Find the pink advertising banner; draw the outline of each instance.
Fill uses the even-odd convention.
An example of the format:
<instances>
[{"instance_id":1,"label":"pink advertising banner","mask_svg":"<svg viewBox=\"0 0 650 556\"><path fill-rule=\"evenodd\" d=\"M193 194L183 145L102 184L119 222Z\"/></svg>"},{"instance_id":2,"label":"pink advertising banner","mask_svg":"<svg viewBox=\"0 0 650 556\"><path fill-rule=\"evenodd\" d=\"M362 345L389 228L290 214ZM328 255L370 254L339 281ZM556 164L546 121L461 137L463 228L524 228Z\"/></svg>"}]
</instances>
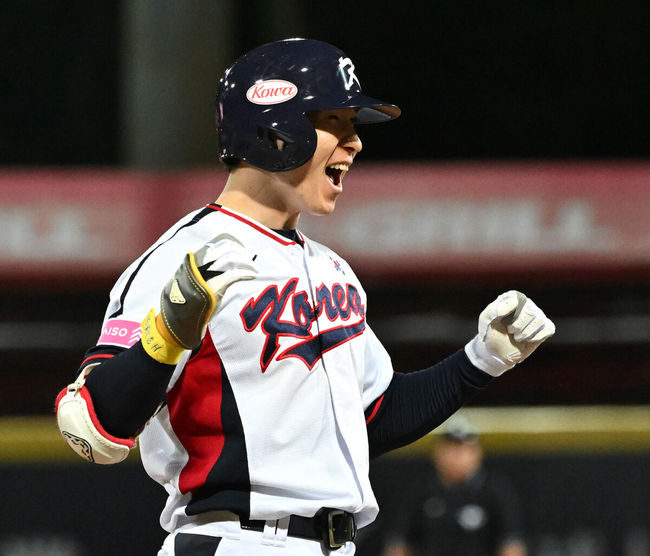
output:
<instances>
[{"instance_id":1,"label":"pink advertising banner","mask_svg":"<svg viewBox=\"0 0 650 556\"><path fill-rule=\"evenodd\" d=\"M398 164L375 166L349 175L335 213L330 217L304 220L307 234L327 238L327 244L370 273L409 274L420 272L437 274L540 270L545 271L595 271L606 269L650 268L650 164L630 163L522 163L492 164Z\"/></svg>"},{"instance_id":2,"label":"pink advertising banner","mask_svg":"<svg viewBox=\"0 0 650 556\"><path fill-rule=\"evenodd\" d=\"M577 272L650 269L650 162L598 163L594 162L480 163L447 164L413 163L372 164L359 161L346 176L334 215L322 217L303 215L300 226L307 236L331 247L366 275L477 274L506 271ZM77 169L6 170L0 174L0 275L6 281L75 277L111 279L149 246L166 228L189 211L214 201L228 176L221 169L167 173Z\"/></svg>"}]
</instances>

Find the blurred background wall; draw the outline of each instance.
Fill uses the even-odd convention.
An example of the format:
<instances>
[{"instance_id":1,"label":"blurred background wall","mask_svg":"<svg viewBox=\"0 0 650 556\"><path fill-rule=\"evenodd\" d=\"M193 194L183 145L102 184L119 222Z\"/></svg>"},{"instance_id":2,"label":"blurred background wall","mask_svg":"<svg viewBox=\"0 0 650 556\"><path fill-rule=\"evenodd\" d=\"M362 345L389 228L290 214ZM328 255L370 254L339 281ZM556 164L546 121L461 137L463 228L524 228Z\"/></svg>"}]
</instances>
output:
<instances>
[{"instance_id":1,"label":"blurred background wall","mask_svg":"<svg viewBox=\"0 0 650 556\"><path fill-rule=\"evenodd\" d=\"M6 0L0 7L2 82L0 93L0 364L0 484L5 495L0 523L0 554L151 554L163 536L156 521L164 496L133 459L119 468L101 469L74 462L55 433L51 409L58 390L71 380L86 348L95 343L111 285L125 266L184 212L216 198L226 176L215 161L214 95L219 75L237 56L260 43L296 35L334 42L352 58L365 91L399 104L404 116L387 125L362 129L364 149L348 178L334 221L304 218L303 229L350 259L369 291L369 321L391 353L397 370L405 372L428 366L461 346L474 333L476 314L500 292L512 287L527 292L558 323L558 334L521 368L502 377L473 402L488 430L487 459L510 474L525 495L532 554L650 555L650 521L647 514L650 429L646 412L650 387L650 59L648 2L432 2L333 2L202 0L178 2L148 0L60 2ZM403 453L378 459L372 472L389 520L392 494L421 452L417 446ZM514 425L535 408L536 435ZM135 509L132 500L147 500Z\"/></svg>"}]
</instances>

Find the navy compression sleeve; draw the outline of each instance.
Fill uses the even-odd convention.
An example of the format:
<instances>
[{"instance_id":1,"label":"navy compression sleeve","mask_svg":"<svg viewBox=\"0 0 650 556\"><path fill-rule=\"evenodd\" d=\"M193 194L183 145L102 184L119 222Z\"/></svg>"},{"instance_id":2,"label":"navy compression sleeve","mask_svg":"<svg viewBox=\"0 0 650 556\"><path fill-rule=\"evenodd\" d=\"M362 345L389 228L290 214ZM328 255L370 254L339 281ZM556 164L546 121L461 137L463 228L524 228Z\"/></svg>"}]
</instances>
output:
<instances>
[{"instance_id":1,"label":"navy compression sleeve","mask_svg":"<svg viewBox=\"0 0 650 556\"><path fill-rule=\"evenodd\" d=\"M432 367L420 371L409 373L395 373L391 382L384 395L373 403L366 412L367 427L371 457L376 457L388 451L401 447L418 439L441 424L466 402L488 385L492 377L473 366L462 349Z\"/></svg>"},{"instance_id":2,"label":"navy compression sleeve","mask_svg":"<svg viewBox=\"0 0 650 556\"><path fill-rule=\"evenodd\" d=\"M135 436L153 414L161 402L165 400L166 389L175 366L161 363L149 357L139 341L130 348L120 352L93 369L87 377L85 385L91 396L97 417L105 430L111 434L120 438L129 438Z\"/></svg>"}]
</instances>

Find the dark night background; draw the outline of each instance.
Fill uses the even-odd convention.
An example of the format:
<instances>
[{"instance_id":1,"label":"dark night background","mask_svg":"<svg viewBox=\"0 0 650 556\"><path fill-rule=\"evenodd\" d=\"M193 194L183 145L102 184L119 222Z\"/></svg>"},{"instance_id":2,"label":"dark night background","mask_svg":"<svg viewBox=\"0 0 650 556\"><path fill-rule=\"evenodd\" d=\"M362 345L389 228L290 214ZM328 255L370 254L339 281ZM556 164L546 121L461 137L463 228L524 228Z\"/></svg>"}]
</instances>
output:
<instances>
[{"instance_id":1,"label":"dark night background","mask_svg":"<svg viewBox=\"0 0 650 556\"><path fill-rule=\"evenodd\" d=\"M649 3L645 2L617 2L578 0L567 2L534 1L486 3L445 0L433 2L393 2L377 0L350 2L274 2L235 2L231 21L215 21L214 33L229 31L231 54L229 60L259 43L295 35L321 39L336 44L352 57L365 90L402 106L404 116L398 121L365 134L365 159L467 159L647 157L650 146L650 50L648 42ZM120 91L121 1L60 2L7 0L1 9L3 86L1 112L3 133L0 148L0 162L6 165L121 165L119 137ZM280 12L293 8L299 9L281 30L269 22L269 10Z\"/></svg>"}]
</instances>

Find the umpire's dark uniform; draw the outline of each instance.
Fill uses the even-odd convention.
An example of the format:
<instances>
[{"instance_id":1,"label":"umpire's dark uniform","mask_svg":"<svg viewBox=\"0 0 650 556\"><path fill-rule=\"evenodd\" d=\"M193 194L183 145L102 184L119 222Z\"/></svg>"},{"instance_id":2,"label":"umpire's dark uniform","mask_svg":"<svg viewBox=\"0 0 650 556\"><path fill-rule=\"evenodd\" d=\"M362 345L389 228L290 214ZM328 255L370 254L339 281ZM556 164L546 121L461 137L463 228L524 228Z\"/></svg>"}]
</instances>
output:
<instances>
[{"instance_id":1,"label":"umpire's dark uniform","mask_svg":"<svg viewBox=\"0 0 650 556\"><path fill-rule=\"evenodd\" d=\"M409 502L401 513L402 523L400 528L417 556L494 556L505 540L522 539L522 528L517 497L511 485L502 478L483 469L468 481L454 485L443 485L435 470L431 469L411 495Z\"/></svg>"}]
</instances>

